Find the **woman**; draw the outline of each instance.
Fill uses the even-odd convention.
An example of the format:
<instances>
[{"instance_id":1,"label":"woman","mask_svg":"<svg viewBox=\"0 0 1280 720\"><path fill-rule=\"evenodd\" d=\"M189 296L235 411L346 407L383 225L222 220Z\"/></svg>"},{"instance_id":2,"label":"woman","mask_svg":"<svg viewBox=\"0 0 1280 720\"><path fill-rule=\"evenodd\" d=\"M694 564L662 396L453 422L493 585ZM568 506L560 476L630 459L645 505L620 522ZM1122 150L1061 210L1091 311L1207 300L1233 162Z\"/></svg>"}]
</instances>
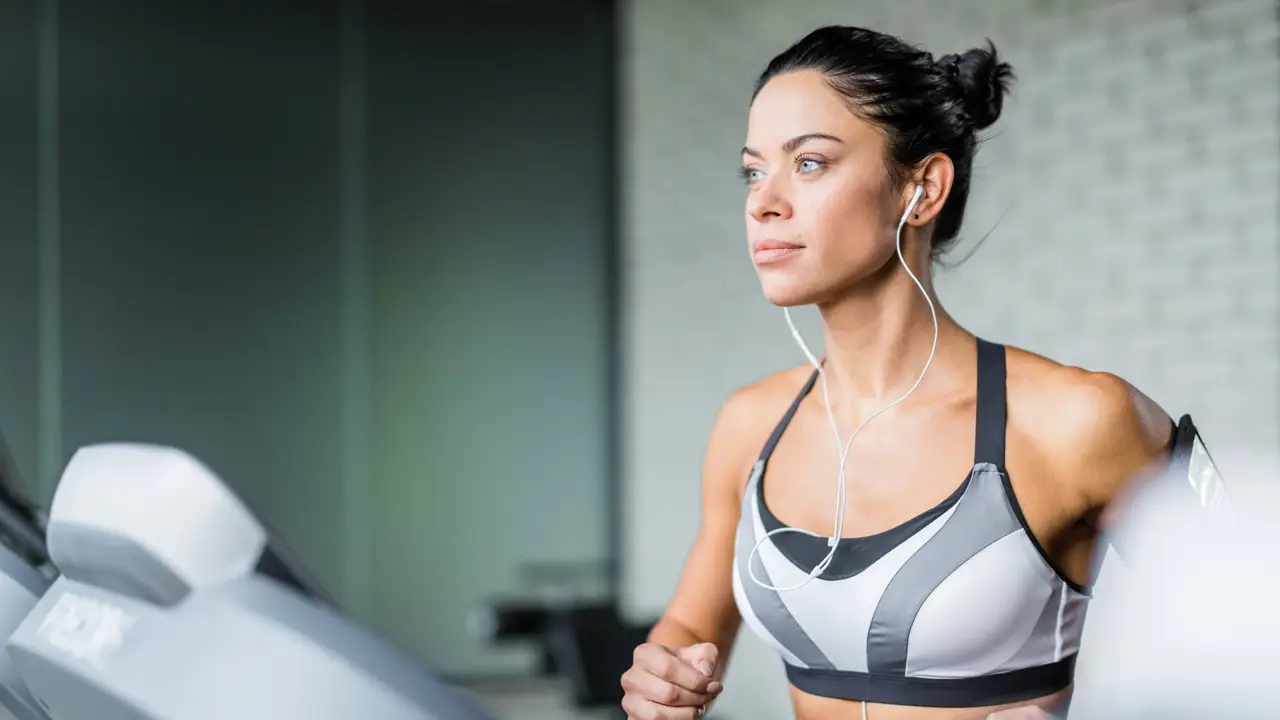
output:
<instances>
[{"instance_id":1,"label":"woman","mask_svg":"<svg viewBox=\"0 0 1280 720\"><path fill-rule=\"evenodd\" d=\"M797 717L809 720L863 717L929 719L1047 717L1065 714L1091 578L1091 560L1108 508L1126 483L1167 454L1174 424L1160 408L1116 376L1067 367L1026 351L977 339L942 310L930 281L930 264L954 242L961 225L979 131L996 122L1012 72L991 47L939 59L886 35L858 28L826 26L774 58L755 86L743 156L748 244L767 300L781 307L816 304L824 321L825 357L767 378L735 392L722 407L712 431L703 472L703 520L673 599L622 679L629 718L695 718L718 694L733 640L743 620L782 656Z\"/></svg>"}]
</instances>

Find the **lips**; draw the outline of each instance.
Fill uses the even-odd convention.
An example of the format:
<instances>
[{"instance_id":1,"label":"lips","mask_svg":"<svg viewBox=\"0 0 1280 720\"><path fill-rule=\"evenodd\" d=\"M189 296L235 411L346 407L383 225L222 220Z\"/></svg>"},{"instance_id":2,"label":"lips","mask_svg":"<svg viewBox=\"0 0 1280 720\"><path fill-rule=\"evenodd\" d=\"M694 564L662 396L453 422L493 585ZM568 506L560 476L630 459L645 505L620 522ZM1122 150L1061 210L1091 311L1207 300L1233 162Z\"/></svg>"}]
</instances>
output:
<instances>
[{"instance_id":1,"label":"lips","mask_svg":"<svg viewBox=\"0 0 1280 720\"><path fill-rule=\"evenodd\" d=\"M765 239L754 244L753 251L757 253L762 251L781 250L793 250L803 248L804 246L797 244L771 239Z\"/></svg>"},{"instance_id":2,"label":"lips","mask_svg":"<svg viewBox=\"0 0 1280 720\"><path fill-rule=\"evenodd\" d=\"M782 261L799 254L805 246L772 239L757 241L753 246L753 260L756 265L763 265Z\"/></svg>"}]
</instances>

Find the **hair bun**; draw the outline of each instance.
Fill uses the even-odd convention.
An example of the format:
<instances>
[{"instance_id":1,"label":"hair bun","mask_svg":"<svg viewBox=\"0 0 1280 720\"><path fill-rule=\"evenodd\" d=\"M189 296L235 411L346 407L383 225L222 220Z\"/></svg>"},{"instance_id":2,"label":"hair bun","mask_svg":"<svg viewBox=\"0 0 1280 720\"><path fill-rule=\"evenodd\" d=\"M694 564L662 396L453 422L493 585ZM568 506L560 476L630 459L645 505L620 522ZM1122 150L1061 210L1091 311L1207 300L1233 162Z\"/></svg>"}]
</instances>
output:
<instances>
[{"instance_id":1,"label":"hair bun","mask_svg":"<svg viewBox=\"0 0 1280 720\"><path fill-rule=\"evenodd\" d=\"M1000 61L994 44L988 38L987 47L971 49L959 55L952 54L944 56L938 61L938 65L949 74L959 91L962 106L974 130L981 130L994 124L1001 114L1004 97L1014 76L1012 68L1009 64Z\"/></svg>"}]
</instances>

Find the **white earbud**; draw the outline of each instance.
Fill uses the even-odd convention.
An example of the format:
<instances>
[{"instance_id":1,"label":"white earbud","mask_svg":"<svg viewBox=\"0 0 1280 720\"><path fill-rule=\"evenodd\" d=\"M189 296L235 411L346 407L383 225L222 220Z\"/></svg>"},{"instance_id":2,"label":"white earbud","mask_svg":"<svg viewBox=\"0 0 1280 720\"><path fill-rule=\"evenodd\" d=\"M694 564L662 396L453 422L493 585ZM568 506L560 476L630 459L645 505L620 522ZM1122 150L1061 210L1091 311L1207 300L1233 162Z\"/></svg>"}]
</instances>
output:
<instances>
[{"instance_id":1,"label":"white earbud","mask_svg":"<svg viewBox=\"0 0 1280 720\"><path fill-rule=\"evenodd\" d=\"M759 549L770 536L786 532L797 532L816 537L822 536L801 528L779 528L766 534L757 541L747 562L749 576L757 585L779 592L784 592L799 589L823 573L833 560L842 534L844 516L847 504L845 468L853 440L870 421L903 401L919 386L931 364L937 349L939 327L935 308L928 293L919 279L912 271L902 252L902 230L924 193L924 187L918 185L913 197L899 221L896 236L896 249L899 260L925 299L932 317L934 329L933 344L928 358L917 380L904 395L867 417L855 430L846 442L842 443L839 428L832 411L827 380L821 363L812 353L792 320L788 308L784 308L784 314L794 339L818 374L821 381L826 412L830 426L834 434L840 461L837 483L837 499L833 533L827 539L830 550L826 557L809 572L805 580L796 585L788 587L776 587L763 582L757 576L754 561Z\"/></svg>"}]
</instances>

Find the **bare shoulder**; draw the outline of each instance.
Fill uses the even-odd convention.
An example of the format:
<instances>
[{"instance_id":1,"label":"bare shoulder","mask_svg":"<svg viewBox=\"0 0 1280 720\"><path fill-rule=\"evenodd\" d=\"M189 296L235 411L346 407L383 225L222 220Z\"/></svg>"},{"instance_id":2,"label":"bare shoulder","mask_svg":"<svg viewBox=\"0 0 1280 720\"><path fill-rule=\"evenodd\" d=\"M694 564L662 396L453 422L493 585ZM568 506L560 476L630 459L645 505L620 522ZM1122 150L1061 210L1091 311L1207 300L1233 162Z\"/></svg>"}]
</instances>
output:
<instances>
[{"instance_id":1,"label":"bare shoulder","mask_svg":"<svg viewBox=\"0 0 1280 720\"><path fill-rule=\"evenodd\" d=\"M798 395L812 372L812 368L806 365L777 372L753 383L738 388L722 403L715 420L707 450L707 480L713 482L725 482L734 486L735 492L740 491L751 468L773 429Z\"/></svg>"},{"instance_id":2,"label":"bare shoulder","mask_svg":"<svg viewBox=\"0 0 1280 720\"><path fill-rule=\"evenodd\" d=\"M1034 353L1010 347L1007 356L1009 391L1010 422L1035 450L1063 490L1080 497L1093 511L1103 509L1127 483L1166 457L1173 437L1174 422L1162 407L1127 381L1113 374L1064 365Z\"/></svg>"}]
</instances>

